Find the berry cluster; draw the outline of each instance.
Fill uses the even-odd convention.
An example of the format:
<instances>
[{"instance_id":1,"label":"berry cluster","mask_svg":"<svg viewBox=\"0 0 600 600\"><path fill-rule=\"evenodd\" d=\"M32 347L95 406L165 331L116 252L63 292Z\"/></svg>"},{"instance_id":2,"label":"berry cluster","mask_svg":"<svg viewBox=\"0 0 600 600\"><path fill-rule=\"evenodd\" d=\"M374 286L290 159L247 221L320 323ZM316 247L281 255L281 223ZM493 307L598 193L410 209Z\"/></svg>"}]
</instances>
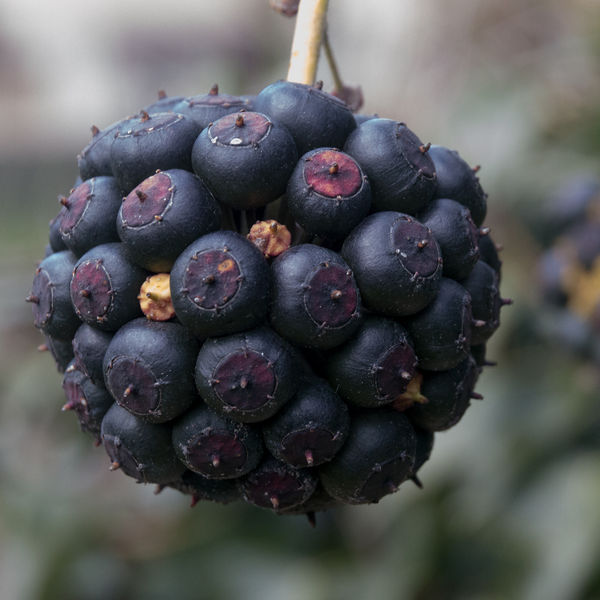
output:
<instances>
[{"instance_id":1,"label":"berry cluster","mask_svg":"<svg viewBox=\"0 0 600 600\"><path fill-rule=\"evenodd\" d=\"M487 200L474 170L453 150L424 143L403 123L376 117L355 117L343 102L313 86L279 81L251 98L220 94L215 86L207 95L185 98L162 97L139 113L99 131L78 157L80 179L51 223L48 255L37 267L31 294L35 322L63 371L67 404L110 457L111 465L139 481L172 487L199 499L227 502L239 499L282 513L311 513L342 503L373 503L410 478L420 485L417 473L432 451L434 433L456 425L469 405L485 356L485 344L500 323L500 261L484 221Z\"/></svg>"}]
</instances>

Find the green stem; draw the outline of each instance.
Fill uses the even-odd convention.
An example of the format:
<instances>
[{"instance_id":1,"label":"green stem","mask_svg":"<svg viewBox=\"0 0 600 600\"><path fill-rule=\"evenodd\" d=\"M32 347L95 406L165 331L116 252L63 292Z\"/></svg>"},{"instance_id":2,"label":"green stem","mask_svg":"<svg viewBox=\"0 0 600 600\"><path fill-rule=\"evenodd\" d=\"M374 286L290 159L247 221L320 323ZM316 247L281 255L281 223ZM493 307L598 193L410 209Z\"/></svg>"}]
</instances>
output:
<instances>
[{"instance_id":1,"label":"green stem","mask_svg":"<svg viewBox=\"0 0 600 600\"><path fill-rule=\"evenodd\" d=\"M328 0L300 0L292 44L289 69L287 79L289 81L311 85L315 82L320 49L324 34L328 4Z\"/></svg>"}]
</instances>

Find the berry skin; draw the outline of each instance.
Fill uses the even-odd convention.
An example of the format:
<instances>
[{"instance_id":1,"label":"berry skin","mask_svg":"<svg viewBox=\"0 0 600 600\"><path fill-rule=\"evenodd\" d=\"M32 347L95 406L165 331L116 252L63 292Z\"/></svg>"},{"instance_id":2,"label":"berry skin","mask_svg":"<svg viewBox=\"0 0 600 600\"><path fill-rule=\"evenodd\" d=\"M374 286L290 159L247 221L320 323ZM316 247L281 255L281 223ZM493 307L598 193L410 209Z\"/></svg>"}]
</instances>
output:
<instances>
[{"instance_id":1,"label":"berry skin","mask_svg":"<svg viewBox=\"0 0 600 600\"><path fill-rule=\"evenodd\" d=\"M171 442L171 427L166 424L155 424L149 423L132 414L118 405L114 403L106 414L102 421L101 430L101 439L104 447L111 461L110 470L120 469L128 476L133 478L142 483L148 483L167 484L179 481L186 467L178 460Z\"/></svg>"},{"instance_id":2,"label":"berry skin","mask_svg":"<svg viewBox=\"0 0 600 600\"><path fill-rule=\"evenodd\" d=\"M478 243L480 254L480 259L493 268L496 272L500 282L501 274L501 269L502 263L498 254L501 247L496 245L489 234L480 236Z\"/></svg>"},{"instance_id":3,"label":"berry skin","mask_svg":"<svg viewBox=\"0 0 600 600\"><path fill-rule=\"evenodd\" d=\"M264 88L257 96L255 102L255 110L265 113L285 126L290 132L298 148L298 154L302 155L315 148L325 147L342 148L347 137L356 127L354 116L345 103L313 86L285 81L278 81Z\"/></svg>"},{"instance_id":4,"label":"berry skin","mask_svg":"<svg viewBox=\"0 0 600 600\"><path fill-rule=\"evenodd\" d=\"M461 280L467 277L479 258L479 250L478 245L479 231L472 220L468 209L453 200L447 199L433 200L424 212L420 213L418 220L431 230L441 250L443 261L443 275L457 280Z\"/></svg>"},{"instance_id":5,"label":"berry skin","mask_svg":"<svg viewBox=\"0 0 600 600\"><path fill-rule=\"evenodd\" d=\"M245 477L240 483L240 488L243 496L246 501L260 507L280 511L284 511L301 505L307 502L314 492L317 485L317 478L310 469L297 469L272 457L266 457L259 466Z\"/></svg>"},{"instance_id":6,"label":"berry skin","mask_svg":"<svg viewBox=\"0 0 600 600\"><path fill-rule=\"evenodd\" d=\"M349 136L343 150L354 158L361 166L368 177L371 185L373 197L373 209L377 211L397 211L413 215L425 208L434 195L436 182L435 169L426 147L414 133L403 124L389 119L376 118L364 122Z\"/></svg>"},{"instance_id":7,"label":"berry skin","mask_svg":"<svg viewBox=\"0 0 600 600\"><path fill-rule=\"evenodd\" d=\"M191 470L210 479L227 479L240 477L253 470L261 460L263 453L262 437L259 430L250 425L230 421L217 415L204 405L199 405L186 413L174 424L172 436L176 453L181 461Z\"/></svg>"},{"instance_id":8,"label":"berry skin","mask_svg":"<svg viewBox=\"0 0 600 600\"><path fill-rule=\"evenodd\" d=\"M479 369L473 357L469 356L451 370L436 372L425 372L420 392L427 398L427 402L412 405L405 413L415 425L427 431L441 431L446 430L458 423L469 406L473 391L479 373Z\"/></svg>"},{"instance_id":9,"label":"berry skin","mask_svg":"<svg viewBox=\"0 0 600 600\"><path fill-rule=\"evenodd\" d=\"M105 353L103 364L105 385L117 403L135 415L154 423L169 421L182 413L191 406L194 401L198 401L193 378L194 367L199 345L189 332L178 323L150 321L144 318L132 320L120 328L112 339Z\"/></svg>"},{"instance_id":10,"label":"berry skin","mask_svg":"<svg viewBox=\"0 0 600 600\"><path fill-rule=\"evenodd\" d=\"M257 326L266 319L268 303L270 274L268 265L261 253L250 241L233 231L218 231L203 236L188 246L176 260L171 273L170 282L172 301L178 319L199 337L206 337L230 334Z\"/></svg>"},{"instance_id":11,"label":"berry skin","mask_svg":"<svg viewBox=\"0 0 600 600\"><path fill-rule=\"evenodd\" d=\"M157 170L180 169L191 170L191 149L200 131L195 122L179 114L173 113L160 113L152 115L143 112L141 116L131 121L128 128L122 128L117 131L110 149L111 170L123 192L127 193Z\"/></svg>"},{"instance_id":12,"label":"berry skin","mask_svg":"<svg viewBox=\"0 0 600 600\"><path fill-rule=\"evenodd\" d=\"M333 391L326 381L316 378L311 378L302 383L295 397L290 401L270 420L263 425L263 432L266 446L273 456L282 461L297 468L317 466L332 459L342 446L349 430L350 420L347 406Z\"/></svg>"},{"instance_id":13,"label":"berry skin","mask_svg":"<svg viewBox=\"0 0 600 600\"><path fill-rule=\"evenodd\" d=\"M331 385L345 400L357 406L374 407L390 404L403 394L414 375L417 364L417 359L410 340L404 327L398 323L386 318L369 316L358 334L329 357L327 364L328 379Z\"/></svg>"},{"instance_id":14,"label":"berry skin","mask_svg":"<svg viewBox=\"0 0 600 600\"><path fill-rule=\"evenodd\" d=\"M94 384L104 387L104 377L103 362L106 351L114 334L111 332L103 331L86 323L82 323L75 333L72 344L73 351L75 359L75 365L77 369L87 375Z\"/></svg>"},{"instance_id":15,"label":"berry skin","mask_svg":"<svg viewBox=\"0 0 600 600\"><path fill-rule=\"evenodd\" d=\"M395 492L400 484L412 475L415 461L416 449L416 434L410 422L404 415L388 409L381 409L376 411L366 411L357 413L353 416L348 439L334 459L319 468L320 480L327 493L342 502L353 504L378 502L383 496Z\"/></svg>"},{"instance_id":16,"label":"berry skin","mask_svg":"<svg viewBox=\"0 0 600 600\"><path fill-rule=\"evenodd\" d=\"M174 108L186 99L182 96L168 96L163 89L158 92L158 99L153 103L143 108L141 112L145 112L150 115L167 112L181 112Z\"/></svg>"},{"instance_id":17,"label":"berry skin","mask_svg":"<svg viewBox=\"0 0 600 600\"><path fill-rule=\"evenodd\" d=\"M45 336L45 343L38 346L38 351L49 351L53 357L58 371L61 373L65 371L74 357L73 347L71 339L62 340L54 338L50 336Z\"/></svg>"},{"instance_id":18,"label":"berry skin","mask_svg":"<svg viewBox=\"0 0 600 600\"><path fill-rule=\"evenodd\" d=\"M220 228L221 212L217 202L201 180L187 171L179 169L173 169L156 173L143 181L130 192L120 205L118 211L117 226L118 236L128 249L128 254L135 263L146 269L157 273L169 271L175 260L186 247L200 236Z\"/></svg>"},{"instance_id":19,"label":"berry skin","mask_svg":"<svg viewBox=\"0 0 600 600\"><path fill-rule=\"evenodd\" d=\"M352 157L332 148L319 148L302 156L289 180L286 193L289 210L294 219L310 234L317 235L325 239L339 239L345 237L369 213L371 198L370 186L360 167Z\"/></svg>"},{"instance_id":20,"label":"berry skin","mask_svg":"<svg viewBox=\"0 0 600 600\"><path fill-rule=\"evenodd\" d=\"M298 155L293 139L287 130L276 122L272 122L266 115L255 112L242 112L235 114L227 115L212 123L201 132L193 146L192 153L192 161L194 172L205 181L220 202L237 209L244 209L261 207L282 195L285 191L287 182L298 160Z\"/></svg>"},{"instance_id":21,"label":"berry skin","mask_svg":"<svg viewBox=\"0 0 600 600\"><path fill-rule=\"evenodd\" d=\"M174 112L180 113L193 120L197 125L201 131L220 118L229 114L242 111L252 110L252 104L251 99L219 93L218 86L216 85L211 88L208 94L194 96L183 99L173 107Z\"/></svg>"},{"instance_id":22,"label":"berry skin","mask_svg":"<svg viewBox=\"0 0 600 600\"><path fill-rule=\"evenodd\" d=\"M472 320L471 297L463 286L451 279L442 278L439 293L428 307L419 313L408 318L403 321L413 342L416 353L419 359L419 368L435 371L443 371L455 367L468 356L471 338Z\"/></svg>"},{"instance_id":23,"label":"berry skin","mask_svg":"<svg viewBox=\"0 0 600 600\"><path fill-rule=\"evenodd\" d=\"M300 346L315 348L332 348L344 342L359 328L361 321L361 298L351 270L339 255L331 250L309 244L303 244L289 249L273 261L271 269L272 277L272 287L270 313L271 325L282 336Z\"/></svg>"},{"instance_id":24,"label":"berry skin","mask_svg":"<svg viewBox=\"0 0 600 600\"><path fill-rule=\"evenodd\" d=\"M62 251L68 249L63 240L60 231L61 218L64 211L64 205L60 212L49 222L49 239L50 253ZM60 198L61 205L64 197L60 197Z\"/></svg>"},{"instance_id":25,"label":"berry skin","mask_svg":"<svg viewBox=\"0 0 600 600\"><path fill-rule=\"evenodd\" d=\"M137 116L131 116L107 126L104 130L99 130L96 126L92 126L92 139L78 155L77 160L81 180L84 181L97 176L113 176L110 153L111 147L115 137L120 130L128 130L132 124L137 120Z\"/></svg>"},{"instance_id":26,"label":"berry skin","mask_svg":"<svg viewBox=\"0 0 600 600\"><path fill-rule=\"evenodd\" d=\"M80 256L92 248L100 244L119 241L115 221L122 199L118 185L114 177L106 176L98 176L85 181L72 190L68 198L62 200L63 206L60 217L59 232L64 243L75 255Z\"/></svg>"},{"instance_id":27,"label":"berry skin","mask_svg":"<svg viewBox=\"0 0 600 600\"><path fill-rule=\"evenodd\" d=\"M484 344L500 325L500 311L503 302L499 292L498 274L489 265L480 260L475 265L471 273L461 284L469 293L471 297L473 324L471 335L471 345Z\"/></svg>"},{"instance_id":28,"label":"berry skin","mask_svg":"<svg viewBox=\"0 0 600 600\"><path fill-rule=\"evenodd\" d=\"M131 263L123 243L109 243L96 246L83 255L74 267L70 286L71 300L76 313L82 321L106 331L114 331L135 317L140 316L141 312L137 298L140 287L147 276L147 272Z\"/></svg>"},{"instance_id":29,"label":"berry skin","mask_svg":"<svg viewBox=\"0 0 600 600\"><path fill-rule=\"evenodd\" d=\"M485 218L487 210L487 195L483 190L476 175L478 168L473 169L462 159L456 151L437 145L432 145L429 149L429 155L433 161L437 176L437 183L435 198L451 198L469 209L473 220L476 226L481 226Z\"/></svg>"},{"instance_id":30,"label":"berry skin","mask_svg":"<svg viewBox=\"0 0 600 600\"><path fill-rule=\"evenodd\" d=\"M365 305L372 310L386 316L400 317L417 313L426 307L437 294L442 274L443 262L438 244L430 230L409 215L391 211L385 211L369 215L346 238L340 253L353 270Z\"/></svg>"},{"instance_id":31,"label":"berry skin","mask_svg":"<svg viewBox=\"0 0 600 600\"><path fill-rule=\"evenodd\" d=\"M198 355L195 372L196 385L201 396L213 410L225 417L240 422L260 422L272 416L296 393L298 385L298 376L294 353L285 341L267 327L263 326L246 332L229 336L209 339L204 342Z\"/></svg>"},{"instance_id":32,"label":"berry skin","mask_svg":"<svg viewBox=\"0 0 600 600\"><path fill-rule=\"evenodd\" d=\"M241 499L238 483L233 479L223 480L209 479L192 471L186 470L178 480L168 483L168 486L179 491L184 494L192 496L192 507L202 500L208 500L223 504L227 504Z\"/></svg>"},{"instance_id":33,"label":"berry skin","mask_svg":"<svg viewBox=\"0 0 600 600\"><path fill-rule=\"evenodd\" d=\"M39 265L35 272L31 293L26 299L32 306L35 326L45 334L59 340L71 340L80 323L74 311L71 302L69 290L71 275L77 259L74 254L69 251L60 251L49 255Z\"/></svg>"},{"instance_id":34,"label":"berry skin","mask_svg":"<svg viewBox=\"0 0 600 600\"><path fill-rule=\"evenodd\" d=\"M82 431L89 433L93 436L98 444L100 443L100 433L102 421L106 413L113 403L113 399L103 386L99 386L93 383L87 375L76 368L75 363L71 363L64 373L63 386L67 401L62 408L63 411L74 411L79 421Z\"/></svg>"}]
</instances>

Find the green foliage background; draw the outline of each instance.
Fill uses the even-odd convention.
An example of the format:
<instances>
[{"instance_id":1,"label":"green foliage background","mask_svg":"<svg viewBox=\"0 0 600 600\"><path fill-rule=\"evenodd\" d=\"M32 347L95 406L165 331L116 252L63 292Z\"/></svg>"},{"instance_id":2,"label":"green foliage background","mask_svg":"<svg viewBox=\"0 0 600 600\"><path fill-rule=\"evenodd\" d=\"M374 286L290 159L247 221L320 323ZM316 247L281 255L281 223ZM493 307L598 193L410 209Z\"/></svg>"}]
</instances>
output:
<instances>
[{"instance_id":1,"label":"green foliage background","mask_svg":"<svg viewBox=\"0 0 600 600\"><path fill-rule=\"evenodd\" d=\"M315 530L301 517L277 517L253 507L200 504L190 511L187 499L170 489L157 496L118 473L109 473L107 456L79 431L73 416L62 414L61 378L48 355L35 351L42 338L32 326L30 309L25 303L35 264L43 255L49 220L58 210L55 197L69 190L76 175L75 154L87 143L89 123L104 126L153 100L157 88L187 95L206 91L215 80L229 93L252 93L285 74L293 24L270 12L265 2L224 0L217 9L210 3L182 4L178 20L155 3L107 6L116 12L102 31L112 33L103 54L86 56L84 67L97 75L90 89L68 88L83 66L45 65L45 77L67 92L55 98L27 64L27 51L19 45L20 21L5 19L0 32L0 46L8 49L0 63L1 130L7 132L0 145L0 294L2 347L0 365L0 598L8 600L190 599L231 600L476 599L591 600L600 596L600 368L547 336L533 272L541 249L532 231L559 183L581 172L599 174L600 6L592 0L536 0L369 3L350 0L331 0L330 34L343 76L363 86L365 110L405 121L424 140L457 148L470 163L482 163L481 182L489 193L491 235L505 246L502 294L515 299L515 306L503 310L503 322L488 353L500 366L485 370L477 388L486 398L473 404L458 427L437 436L432 459L422 470L423 491L408 483L378 505L348 508L319 515ZM54 2L56 25L68 19L71 2ZM28 28L45 25L27 2L20 17L29 16ZM329 90L330 79L323 64L319 75ZM85 54L86 34L74 45Z\"/></svg>"}]
</instances>

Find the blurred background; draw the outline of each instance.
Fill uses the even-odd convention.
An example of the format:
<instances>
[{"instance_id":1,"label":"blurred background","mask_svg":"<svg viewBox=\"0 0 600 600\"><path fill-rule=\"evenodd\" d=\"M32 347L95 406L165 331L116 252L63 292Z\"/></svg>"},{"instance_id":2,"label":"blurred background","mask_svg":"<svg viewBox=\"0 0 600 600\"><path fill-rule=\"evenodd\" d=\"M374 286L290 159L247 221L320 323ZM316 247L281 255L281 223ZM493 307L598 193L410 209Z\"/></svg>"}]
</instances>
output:
<instances>
[{"instance_id":1,"label":"blurred background","mask_svg":"<svg viewBox=\"0 0 600 600\"><path fill-rule=\"evenodd\" d=\"M4 600L187 599L304 600L401 599L600 599L600 358L556 333L557 314L541 302L534 275L553 226L548 202L567 181L600 176L600 3L596 0L450 0L377 0L330 0L330 38L344 82L363 86L365 112L402 120L424 140L458 149L468 163L482 165L480 179L489 196L488 224L496 241L504 245L502 295L514 299L487 353L499 366L485 369L476 389L486 398L473 404L457 428L437 435L432 457L420 473L424 490L409 483L377 504L318 514L316 530L303 517L279 517L249 506L200 503L191 511L188 498L170 489L155 497L152 486L137 485L120 473L109 473L106 454L81 433L73 415L59 412L64 401L60 378L49 355L35 350L42 341L23 298L29 293L35 262L43 257L49 221L58 211L57 196L68 192L77 176L75 155L89 142L91 124L102 128L152 102L161 88L171 95L204 94L216 81L227 94L252 94L286 74L294 22L271 11L266 0L180 1L172 6L150 0L108 0L92 4L72 1L0 0L0 265L1 346L0 365L0 597ZM333 84L323 59L318 74L329 91Z\"/></svg>"}]
</instances>

